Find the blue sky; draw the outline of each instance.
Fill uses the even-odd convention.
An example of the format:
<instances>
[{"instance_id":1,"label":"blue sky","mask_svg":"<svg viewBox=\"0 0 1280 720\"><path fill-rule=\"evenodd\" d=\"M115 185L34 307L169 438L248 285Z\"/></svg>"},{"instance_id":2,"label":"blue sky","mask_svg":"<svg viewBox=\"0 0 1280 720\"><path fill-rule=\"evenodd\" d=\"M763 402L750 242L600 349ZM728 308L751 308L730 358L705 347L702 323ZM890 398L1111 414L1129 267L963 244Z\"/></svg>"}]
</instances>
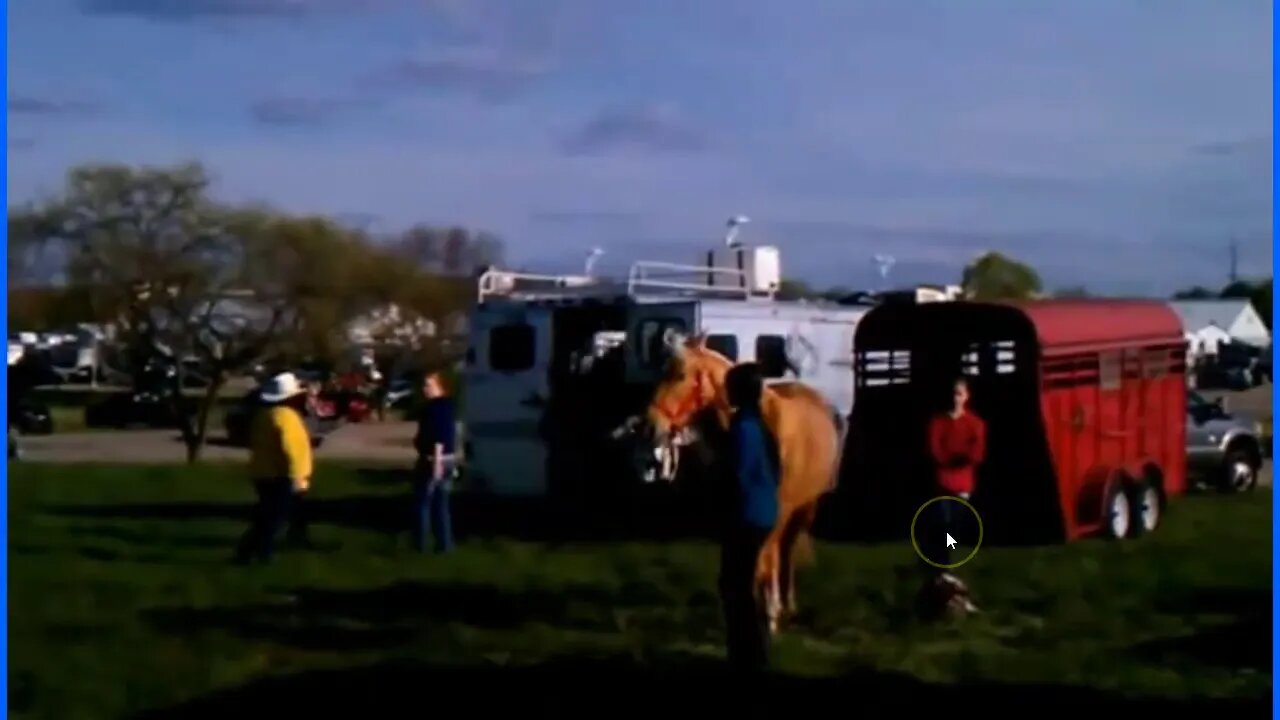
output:
<instances>
[{"instance_id":1,"label":"blue sky","mask_svg":"<svg viewBox=\"0 0 1280 720\"><path fill-rule=\"evenodd\" d=\"M636 0L15 0L9 4L9 183L11 204L57 192L67 167L90 160L158 164L198 158L212 170L225 199L267 201L284 209L370 219L375 229L391 231L418 221L464 224L500 233L514 262L537 269L576 269L592 245L606 248L604 266L617 269L633 258L684 260L719 238L726 217L740 212L754 218L744 237L782 246L785 271L816 283L864 287L874 283L873 253L892 253L896 281L955 281L965 261L985 249L1003 250L1038 267L1051 287L1082 284L1104 292L1165 293L1183 285L1224 283L1229 239L1237 237L1243 273L1267 275L1271 268L1272 12L1267 0L880 0L700 0L682 3Z\"/></svg>"}]
</instances>

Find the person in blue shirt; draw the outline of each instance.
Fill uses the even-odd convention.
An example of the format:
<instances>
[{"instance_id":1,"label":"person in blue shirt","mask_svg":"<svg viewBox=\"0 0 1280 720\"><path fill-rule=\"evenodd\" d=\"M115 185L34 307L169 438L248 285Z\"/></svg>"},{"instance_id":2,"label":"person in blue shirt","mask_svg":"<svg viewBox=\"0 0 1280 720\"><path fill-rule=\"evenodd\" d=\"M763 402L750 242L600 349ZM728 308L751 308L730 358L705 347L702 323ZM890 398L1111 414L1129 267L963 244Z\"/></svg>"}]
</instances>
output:
<instances>
[{"instance_id":1,"label":"person in blue shirt","mask_svg":"<svg viewBox=\"0 0 1280 720\"><path fill-rule=\"evenodd\" d=\"M426 534L434 534L434 551L441 553L452 550L453 542L449 500L450 485L454 475L456 427L454 403L446 394L442 379L438 373L430 373L424 378L423 391L425 398L420 410L414 444L418 456L413 479L414 501L414 515L412 529L413 541L417 550L426 551Z\"/></svg>"},{"instance_id":2,"label":"person in blue shirt","mask_svg":"<svg viewBox=\"0 0 1280 720\"><path fill-rule=\"evenodd\" d=\"M756 363L744 363L731 369L725 380L732 413L729 430L729 470L728 517L722 541L719 584L726 627L728 658L735 668L754 671L764 669L768 663L768 640L767 621L755 590L756 568L760 552L777 519L779 466L776 445L760 414L764 375Z\"/></svg>"}]
</instances>

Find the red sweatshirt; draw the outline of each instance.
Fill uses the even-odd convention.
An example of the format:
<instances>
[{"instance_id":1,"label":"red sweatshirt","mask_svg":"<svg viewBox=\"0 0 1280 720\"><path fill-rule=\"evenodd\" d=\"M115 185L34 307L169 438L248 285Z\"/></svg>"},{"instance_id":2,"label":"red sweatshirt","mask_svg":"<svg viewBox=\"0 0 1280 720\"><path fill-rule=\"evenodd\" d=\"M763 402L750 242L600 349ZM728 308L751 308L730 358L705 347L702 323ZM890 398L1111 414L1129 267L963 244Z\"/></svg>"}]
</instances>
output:
<instances>
[{"instance_id":1,"label":"red sweatshirt","mask_svg":"<svg viewBox=\"0 0 1280 720\"><path fill-rule=\"evenodd\" d=\"M939 414L931 420L928 431L930 453L937 466L936 482L939 489L949 494L972 493L975 485L975 469L985 459L986 433L985 423L977 416L967 411L953 419L949 413Z\"/></svg>"}]
</instances>

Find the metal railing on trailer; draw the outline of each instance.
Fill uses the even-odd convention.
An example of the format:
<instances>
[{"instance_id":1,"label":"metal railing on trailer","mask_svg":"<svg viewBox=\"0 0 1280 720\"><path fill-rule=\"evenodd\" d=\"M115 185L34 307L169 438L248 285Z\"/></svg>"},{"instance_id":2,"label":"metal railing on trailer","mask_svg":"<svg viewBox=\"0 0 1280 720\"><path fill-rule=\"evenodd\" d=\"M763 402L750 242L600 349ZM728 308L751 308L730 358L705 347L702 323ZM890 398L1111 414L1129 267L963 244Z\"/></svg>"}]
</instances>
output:
<instances>
[{"instance_id":1,"label":"metal railing on trailer","mask_svg":"<svg viewBox=\"0 0 1280 720\"><path fill-rule=\"evenodd\" d=\"M649 292L720 296L748 299L753 296L748 273L742 269L648 261L639 261L632 265L628 276L627 291L630 296ZM771 298L773 294L769 293L761 296Z\"/></svg>"},{"instance_id":2,"label":"metal railing on trailer","mask_svg":"<svg viewBox=\"0 0 1280 720\"><path fill-rule=\"evenodd\" d=\"M478 278L478 299L481 303L492 296L525 300L627 295L633 297L640 295L677 295L700 297L723 297L748 299L753 296L747 273L739 269L645 261L632 264L625 286L614 281L587 275L556 275L528 273L489 269ZM771 299L774 293L760 294Z\"/></svg>"}]
</instances>

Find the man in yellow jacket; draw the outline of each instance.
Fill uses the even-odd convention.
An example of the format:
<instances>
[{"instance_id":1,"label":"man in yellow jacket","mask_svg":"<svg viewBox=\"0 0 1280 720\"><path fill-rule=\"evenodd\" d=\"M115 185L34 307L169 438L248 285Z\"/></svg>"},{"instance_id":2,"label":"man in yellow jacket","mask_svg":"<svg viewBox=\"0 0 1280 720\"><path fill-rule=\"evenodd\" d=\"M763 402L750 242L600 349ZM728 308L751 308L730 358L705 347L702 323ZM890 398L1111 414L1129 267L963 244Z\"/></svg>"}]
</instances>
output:
<instances>
[{"instance_id":1,"label":"man in yellow jacket","mask_svg":"<svg viewBox=\"0 0 1280 720\"><path fill-rule=\"evenodd\" d=\"M236 556L238 562L247 563L256 558L265 562L271 560L277 535L288 520L296 498L304 493L309 486L312 470L311 440L302 416L306 395L297 377L292 373L285 372L272 377L259 390L260 407L255 412L251 422L249 472L255 488L257 499L250 526L240 542Z\"/></svg>"}]
</instances>

